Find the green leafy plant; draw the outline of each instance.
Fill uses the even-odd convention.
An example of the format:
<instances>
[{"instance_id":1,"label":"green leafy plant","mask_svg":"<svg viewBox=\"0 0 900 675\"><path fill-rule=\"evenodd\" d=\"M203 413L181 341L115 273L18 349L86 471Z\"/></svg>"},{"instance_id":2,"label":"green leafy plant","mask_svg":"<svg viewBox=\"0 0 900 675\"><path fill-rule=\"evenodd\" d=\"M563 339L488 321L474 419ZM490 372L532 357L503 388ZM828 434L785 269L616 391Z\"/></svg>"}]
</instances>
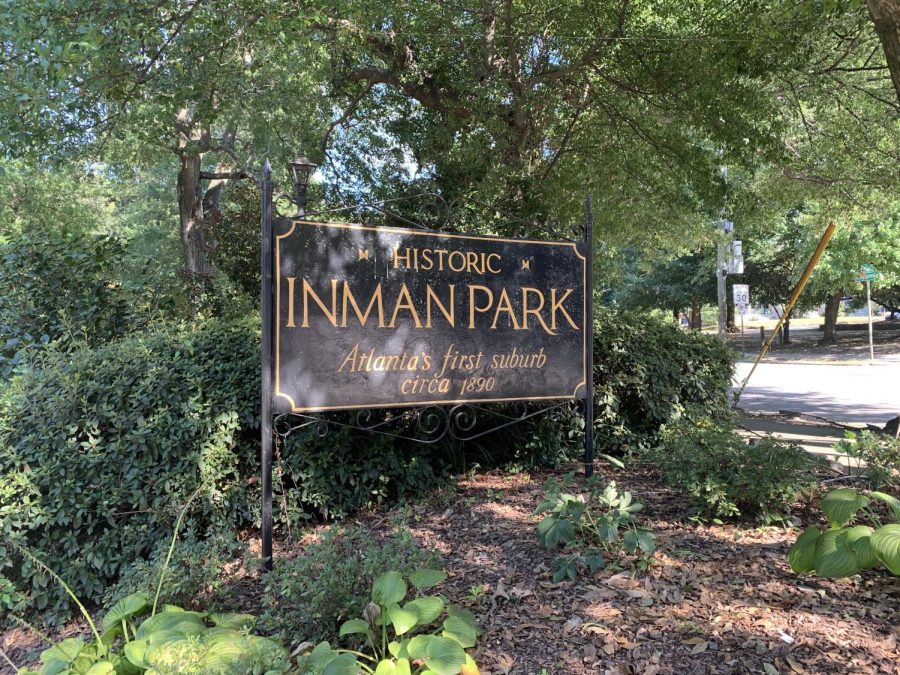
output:
<instances>
[{"instance_id":1,"label":"green leafy plant","mask_svg":"<svg viewBox=\"0 0 900 675\"><path fill-rule=\"evenodd\" d=\"M259 623L267 632L278 632L290 642L305 640L317 641L335 635L341 622L352 616L361 615L369 600L369 593L374 579L387 568L406 575L416 569L436 564L437 558L435 551L418 547L401 518L392 533L387 538L360 526L333 526L324 533L322 540L306 546L302 554L290 560L282 560L264 577L263 610Z\"/></svg>"},{"instance_id":2,"label":"green leafy plant","mask_svg":"<svg viewBox=\"0 0 900 675\"><path fill-rule=\"evenodd\" d=\"M826 578L840 578L852 576L864 570L882 566L895 576L900 576L900 500L888 494L875 491L864 494L850 488L840 488L830 492L821 500L820 505L829 523L829 529L824 532L815 527L808 528L801 533L788 552L789 563L793 571L800 573L813 573ZM883 524L875 510L871 508L873 498L887 504L895 522ZM871 525L861 523L850 526L862 514Z\"/></svg>"},{"instance_id":3,"label":"green leafy plant","mask_svg":"<svg viewBox=\"0 0 900 675\"><path fill-rule=\"evenodd\" d=\"M864 431L858 433L847 431L844 439L835 445L835 450L840 452L856 460L858 469L867 477L871 489L894 489L900 486L900 439L891 437L885 434L877 434L870 431Z\"/></svg>"},{"instance_id":4,"label":"green leafy plant","mask_svg":"<svg viewBox=\"0 0 900 675\"><path fill-rule=\"evenodd\" d=\"M423 590L437 586L446 579L446 572L424 568L405 576L393 570L378 576L372 585L370 601L360 618L354 618L342 623L340 636L362 636L364 641L356 650L333 649L328 642L321 642L299 660L301 673L320 675L344 674L355 675L361 671L378 675L477 675L479 671L475 662L465 650L474 646L480 633L474 616L466 609L447 605L443 597L421 594ZM406 601L411 585L414 590L413 598ZM437 622L446 614L443 622Z\"/></svg>"},{"instance_id":5,"label":"green leafy plant","mask_svg":"<svg viewBox=\"0 0 900 675\"><path fill-rule=\"evenodd\" d=\"M100 628L73 590L64 580L31 552L14 543L11 545L26 559L49 575L72 599L89 625L94 638L90 643L79 637L65 639L41 653L41 668L37 671L21 670L22 675L100 675L140 673L182 675L268 673L287 672L290 668L290 659L286 650L274 640L250 634L248 629L257 619L250 614L189 612L175 605L165 605L157 612L159 600L179 531L192 502L201 491L198 487L179 511L165 561L159 572L155 596L140 591L119 599L108 611L100 624Z\"/></svg>"},{"instance_id":6,"label":"green leafy plant","mask_svg":"<svg viewBox=\"0 0 900 675\"><path fill-rule=\"evenodd\" d=\"M723 413L711 416L701 409L690 408L683 418L666 425L656 446L643 454L643 460L660 472L666 482L685 491L708 515L721 518L740 516L758 517L767 522L783 520L790 507L804 494L811 494L817 483L816 472L822 462L811 457L799 445L782 443L770 437L761 438L750 444L734 431L734 421L732 415Z\"/></svg>"},{"instance_id":7,"label":"green leafy plant","mask_svg":"<svg viewBox=\"0 0 900 675\"><path fill-rule=\"evenodd\" d=\"M623 551L629 554L637 554L640 559L648 559L656 549L656 537L650 530L638 526L636 515L643 509L643 503L634 501L631 492L620 490L614 481L604 485L598 475L592 476L587 483L588 494L570 492L574 484L574 473L568 473L561 482L551 477L543 484L544 498L535 510L535 514L547 513L537 527L540 543L547 548L556 549L561 543L568 553L554 560L553 582L559 582L568 577L574 579L584 567L591 573L608 565L608 557Z\"/></svg>"}]
</instances>

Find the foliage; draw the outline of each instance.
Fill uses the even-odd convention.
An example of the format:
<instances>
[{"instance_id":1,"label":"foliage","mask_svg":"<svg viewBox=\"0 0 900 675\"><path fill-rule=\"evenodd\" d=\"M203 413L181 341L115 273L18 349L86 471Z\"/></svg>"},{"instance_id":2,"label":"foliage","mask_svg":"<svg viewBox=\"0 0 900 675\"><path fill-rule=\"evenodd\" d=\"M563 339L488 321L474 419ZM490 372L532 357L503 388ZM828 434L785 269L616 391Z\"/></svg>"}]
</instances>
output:
<instances>
[{"instance_id":1,"label":"foliage","mask_svg":"<svg viewBox=\"0 0 900 675\"><path fill-rule=\"evenodd\" d=\"M446 572L419 568L406 576L393 570L380 575L372 582L371 599L360 618L351 618L340 627L340 636L365 635L365 643L355 651L332 649L328 642L322 642L300 659L300 672L309 674L344 673L351 675L359 672L400 675L435 673L439 675L477 675L479 671L473 659L464 649L474 647L480 633L474 616L466 609L447 605L441 596L422 595L421 591L438 585L446 579ZM415 596L404 605L410 585L415 589ZM434 626L446 610L447 616L438 628ZM366 659L361 664L356 657Z\"/></svg>"},{"instance_id":2,"label":"foliage","mask_svg":"<svg viewBox=\"0 0 900 675\"><path fill-rule=\"evenodd\" d=\"M574 487L574 473L568 473L561 483L551 476L543 485L544 499L535 510L535 514L548 513L538 524L538 534L541 545L554 550L561 544L571 553L555 559L553 580L556 584L567 577L574 579L582 567L592 573L608 564L607 556L617 556L620 550L646 561L656 549L656 537L650 530L638 526L636 515L644 508L642 503L634 501L629 491L620 491L614 482L603 485L601 478L595 474L587 482L587 495L564 491Z\"/></svg>"},{"instance_id":3,"label":"foliage","mask_svg":"<svg viewBox=\"0 0 900 675\"><path fill-rule=\"evenodd\" d=\"M718 517L758 516L767 521L781 519L801 495L811 490L816 483L814 470L819 464L796 444L783 444L770 437L760 438L750 445L735 431L731 415L713 417L698 411L690 411L687 415L665 426L657 445L643 456L646 461L659 470L666 482L684 490L706 511Z\"/></svg>"},{"instance_id":4,"label":"foliage","mask_svg":"<svg viewBox=\"0 0 900 675\"><path fill-rule=\"evenodd\" d=\"M680 417L688 406L697 406L710 412L726 408L733 370L733 355L726 345L712 337L680 331L675 325L639 315L600 309L595 316L594 373L595 436L600 447L611 453L648 446L662 426Z\"/></svg>"},{"instance_id":5,"label":"foliage","mask_svg":"<svg viewBox=\"0 0 900 675\"><path fill-rule=\"evenodd\" d=\"M173 675L235 675L290 672L291 667L287 651L274 640L249 633L255 617L244 614L208 613L186 611L174 605L167 605L158 613L150 614L150 598L147 594L137 593L123 598L111 608L102 621L103 634L86 644L81 637L68 638L41 653L41 667L38 671L22 670L23 675L45 675L71 673L90 673L96 675L119 673L169 673Z\"/></svg>"},{"instance_id":6,"label":"foliage","mask_svg":"<svg viewBox=\"0 0 900 675\"><path fill-rule=\"evenodd\" d=\"M190 532L176 542L165 584L165 598L169 603L196 608L201 606L208 610L226 609L229 602L229 583L234 577L231 571L236 572L233 562L241 559L246 551L246 545L236 542L232 532L215 533L204 539ZM139 592L152 595L166 557L168 542L160 542L146 558L138 558L123 567L116 582L104 591L103 604L109 606L122 598Z\"/></svg>"},{"instance_id":7,"label":"foliage","mask_svg":"<svg viewBox=\"0 0 900 675\"><path fill-rule=\"evenodd\" d=\"M0 285L5 289L0 298L0 376L7 378L23 358L25 348L39 342L58 341L63 348L74 349L80 344L96 345L145 327L161 314L165 297L154 288L153 269L148 260L139 283L124 284L120 273L128 264L127 248L121 241L111 236L74 233L47 230L30 230L0 245Z\"/></svg>"},{"instance_id":8,"label":"foliage","mask_svg":"<svg viewBox=\"0 0 900 675\"><path fill-rule=\"evenodd\" d=\"M820 505L829 523L829 529L824 532L813 526L803 531L789 550L788 555L790 566L797 573L815 573L819 576L827 578L839 578L852 576L864 570L882 566L895 576L900 576L900 500L888 494L873 491L866 495L849 488L839 488L830 492L821 500ZM871 508L872 498L886 503L893 515L894 523L882 524L876 512ZM862 513L873 526L862 524L848 527Z\"/></svg>"},{"instance_id":9,"label":"foliage","mask_svg":"<svg viewBox=\"0 0 900 675\"><path fill-rule=\"evenodd\" d=\"M896 491L900 486L900 439L892 437L882 433L874 433L867 430L859 433L851 432L846 432L844 439L835 445L835 450L857 460L859 469L864 462L865 466L864 472L872 489L890 489Z\"/></svg>"},{"instance_id":10,"label":"foliage","mask_svg":"<svg viewBox=\"0 0 900 675\"><path fill-rule=\"evenodd\" d=\"M411 537L408 528L401 526L388 538L379 542L367 529L356 526L328 528L321 540L306 547L302 555L290 560L282 560L264 577L263 610L260 621L267 630L282 632L292 641L308 640L315 641L334 635L341 621L364 612L369 589L376 576L388 568L406 574L418 568L434 564L437 557L434 551L419 548Z\"/></svg>"},{"instance_id":11,"label":"foliage","mask_svg":"<svg viewBox=\"0 0 900 675\"><path fill-rule=\"evenodd\" d=\"M191 514L192 529L201 533L211 526L235 527L252 521L258 509L245 477L254 473L256 446L243 435L257 426L259 386L257 328L254 321L212 322L188 328L169 326L71 355L46 352L36 367L11 381L0 403L0 527L9 538L26 546L63 573L78 595L96 601L126 567L151 551L154 542L173 526L175 510L202 483L206 486ZM49 621L65 617L67 598L50 585L42 571L5 549L0 557L4 573Z\"/></svg>"}]
</instances>

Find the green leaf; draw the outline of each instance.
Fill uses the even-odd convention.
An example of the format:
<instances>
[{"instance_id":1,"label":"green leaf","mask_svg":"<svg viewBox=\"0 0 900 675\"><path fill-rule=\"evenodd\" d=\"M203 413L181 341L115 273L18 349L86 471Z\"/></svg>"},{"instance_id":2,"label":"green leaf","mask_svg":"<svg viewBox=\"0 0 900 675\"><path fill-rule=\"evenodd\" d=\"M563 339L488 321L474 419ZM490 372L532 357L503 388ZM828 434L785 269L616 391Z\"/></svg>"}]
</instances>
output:
<instances>
[{"instance_id":1,"label":"green leaf","mask_svg":"<svg viewBox=\"0 0 900 675\"><path fill-rule=\"evenodd\" d=\"M407 590L407 586L401 575L397 572L392 571L381 575L374 580L372 591L372 598L375 603L383 607L401 602L405 597Z\"/></svg>"},{"instance_id":2,"label":"green leaf","mask_svg":"<svg viewBox=\"0 0 900 675\"><path fill-rule=\"evenodd\" d=\"M864 525L859 525L847 530L847 542L857 559L860 569L870 569L876 567L879 561L871 545L872 528Z\"/></svg>"},{"instance_id":3,"label":"green leaf","mask_svg":"<svg viewBox=\"0 0 900 675\"><path fill-rule=\"evenodd\" d=\"M413 610L417 613L419 626L424 626L432 622L438 618L444 609L444 602L440 597L432 596L418 598L406 604L404 608Z\"/></svg>"},{"instance_id":4,"label":"green leaf","mask_svg":"<svg viewBox=\"0 0 900 675\"><path fill-rule=\"evenodd\" d=\"M385 659L379 662L375 670L374 675L396 675L397 670L396 665L393 660Z\"/></svg>"},{"instance_id":5,"label":"green leaf","mask_svg":"<svg viewBox=\"0 0 900 675\"><path fill-rule=\"evenodd\" d=\"M459 643L452 639L444 637L435 637L427 645L424 659L427 667L441 675L457 675L461 667L466 661L466 655Z\"/></svg>"},{"instance_id":6,"label":"green leaf","mask_svg":"<svg viewBox=\"0 0 900 675\"><path fill-rule=\"evenodd\" d=\"M171 631L179 633L183 636L200 634L207 630L201 614L193 612L175 611L165 611L146 619L138 628L135 636L139 639L146 639L155 632Z\"/></svg>"},{"instance_id":7,"label":"green leaf","mask_svg":"<svg viewBox=\"0 0 900 675\"><path fill-rule=\"evenodd\" d=\"M414 571L409 576L410 583L418 589L430 588L440 584L448 577L445 571L425 568Z\"/></svg>"},{"instance_id":8,"label":"green leaf","mask_svg":"<svg viewBox=\"0 0 900 675\"><path fill-rule=\"evenodd\" d=\"M416 626L418 622L418 615L415 609L404 609L395 604L388 607L388 614L397 636L401 636Z\"/></svg>"},{"instance_id":9,"label":"green leaf","mask_svg":"<svg viewBox=\"0 0 900 675\"><path fill-rule=\"evenodd\" d=\"M877 529L871 538L870 542L875 554L881 562L894 576L900 576L900 524L887 524Z\"/></svg>"},{"instance_id":10,"label":"green leaf","mask_svg":"<svg viewBox=\"0 0 900 675\"><path fill-rule=\"evenodd\" d=\"M80 655L86 645L81 638L68 638L41 653L41 662L43 666L41 672L50 675L55 675L69 668L70 664Z\"/></svg>"},{"instance_id":11,"label":"green leaf","mask_svg":"<svg viewBox=\"0 0 900 675\"><path fill-rule=\"evenodd\" d=\"M408 658L413 660L424 659L426 655L428 645L437 637L432 635L417 635L412 638L407 645L407 650Z\"/></svg>"},{"instance_id":12,"label":"green leaf","mask_svg":"<svg viewBox=\"0 0 900 675\"><path fill-rule=\"evenodd\" d=\"M342 653L327 663L321 675L358 675L361 670L354 655L347 653Z\"/></svg>"},{"instance_id":13,"label":"green leaf","mask_svg":"<svg viewBox=\"0 0 900 675\"><path fill-rule=\"evenodd\" d=\"M95 662L85 673L85 675L115 675L116 669L112 662L105 660Z\"/></svg>"},{"instance_id":14,"label":"green leaf","mask_svg":"<svg viewBox=\"0 0 900 675\"><path fill-rule=\"evenodd\" d=\"M538 534L540 543L547 548L556 548L560 542L567 543L574 541L575 537L574 529L572 523L568 520L552 515L544 518L538 525Z\"/></svg>"},{"instance_id":15,"label":"green leaf","mask_svg":"<svg viewBox=\"0 0 900 675\"><path fill-rule=\"evenodd\" d=\"M646 530L629 530L625 535L623 539L623 545L627 553L633 554L639 550L643 553L648 555L652 553L656 550L656 538L654 534Z\"/></svg>"},{"instance_id":16,"label":"green leaf","mask_svg":"<svg viewBox=\"0 0 900 675\"><path fill-rule=\"evenodd\" d=\"M345 635L362 633L365 634L369 632L369 625L365 620L356 618L358 619L352 619L345 622L341 625L339 632L339 636L345 636Z\"/></svg>"},{"instance_id":17,"label":"green leaf","mask_svg":"<svg viewBox=\"0 0 900 675\"><path fill-rule=\"evenodd\" d=\"M810 527L805 530L798 537L796 541L790 548L788 552L788 557L790 566L793 571L800 574L812 572L815 568L816 550L816 544L822 533L815 527Z\"/></svg>"},{"instance_id":18,"label":"green leaf","mask_svg":"<svg viewBox=\"0 0 900 675\"><path fill-rule=\"evenodd\" d=\"M102 624L104 630L107 630L121 623L121 621L130 619L145 610L151 604L148 595L142 592L138 592L122 598L114 604L104 618Z\"/></svg>"},{"instance_id":19,"label":"green leaf","mask_svg":"<svg viewBox=\"0 0 900 675\"><path fill-rule=\"evenodd\" d=\"M880 500L888 504L896 521L900 522L900 500L893 496L882 492L873 491L870 492L870 496Z\"/></svg>"},{"instance_id":20,"label":"green leaf","mask_svg":"<svg viewBox=\"0 0 900 675\"><path fill-rule=\"evenodd\" d=\"M125 644L124 649L125 656L130 663L140 668L145 669L150 666L144 659L149 643L145 640L137 639Z\"/></svg>"},{"instance_id":21,"label":"green leaf","mask_svg":"<svg viewBox=\"0 0 900 675\"><path fill-rule=\"evenodd\" d=\"M859 565L854 553L850 548L847 541L847 530L830 530L820 536L816 545L815 568L817 574L826 578L840 578L852 576L858 573Z\"/></svg>"},{"instance_id":22,"label":"green leaf","mask_svg":"<svg viewBox=\"0 0 900 675\"><path fill-rule=\"evenodd\" d=\"M211 613L208 618L215 626L219 627L236 629L249 628L255 624L257 617L251 614L245 613Z\"/></svg>"},{"instance_id":23,"label":"green leaf","mask_svg":"<svg viewBox=\"0 0 900 675\"><path fill-rule=\"evenodd\" d=\"M832 529L840 528L850 522L859 510L869 504L869 499L850 488L840 488L830 492L821 500L820 505Z\"/></svg>"}]
</instances>

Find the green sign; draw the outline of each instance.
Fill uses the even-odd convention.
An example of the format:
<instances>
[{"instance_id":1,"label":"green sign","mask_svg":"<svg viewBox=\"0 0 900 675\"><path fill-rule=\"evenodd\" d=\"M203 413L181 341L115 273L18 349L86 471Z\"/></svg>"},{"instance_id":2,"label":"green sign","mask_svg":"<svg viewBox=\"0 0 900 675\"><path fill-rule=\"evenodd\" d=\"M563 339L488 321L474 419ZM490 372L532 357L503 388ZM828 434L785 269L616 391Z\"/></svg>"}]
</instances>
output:
<instances>
[{"instance_id":1,"label":"green sign","mask_svg":"<svg viewBox=\"0 0 900 675\"><path fill-rule=\"evenodd\" d=\"M877 275L876 270L873 265L869 264L863 264L860 270L860 276L856 278L858 282L874 281Z\"/></svg>"}]
</instances>

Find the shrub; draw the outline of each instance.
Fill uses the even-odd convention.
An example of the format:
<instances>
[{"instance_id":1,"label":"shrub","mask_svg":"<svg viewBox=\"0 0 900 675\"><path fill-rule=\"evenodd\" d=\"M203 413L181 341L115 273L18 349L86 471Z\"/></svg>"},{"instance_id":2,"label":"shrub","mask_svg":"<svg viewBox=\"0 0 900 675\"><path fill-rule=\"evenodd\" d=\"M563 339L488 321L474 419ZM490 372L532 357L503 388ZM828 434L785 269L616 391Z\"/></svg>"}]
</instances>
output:
<instances>
[{"instance_id":1,"label":"shrub","mask_svg":"<svg viewBox=\"0 0 900 675\"><path fill-rule=\"evenodd\" d=\"M176 541L166 574L163 597L167 603L212 611L225 610L234 604L229 592L229 582L236 581L239 564L246 554L247 545L237 542L231 533L217 533L205 539L190 534ZM103 605L110 607L123 598L138 593L153 595L168 552L169 541L161 540L147 559L140 558L123 567L117 582L106 590L103 596Z\"/></svg>"},{"instance_id":2,"label":"shrub","mask_svg":"<svg viewBox=\"0 0 900 675\"><path fill-rule=\"evenodd\" d=\"M835 449L857 460L861 464L865 464L865 474L872 489L886 489L897 490L900 486L900 439L894 438L884 434L877 434L870 431L862 431L861 433L847 432L845 439L836 444Z\"/></svg>"},{"instance_id":3,"label":"shrub","mask_svg":"<svg viewBox=\"0 0 900 675\"><path fill-rule=\"evenodd\" d=\"M71 234L53 231L29 232L0 245L0 285L4 290L0 297L0 377L8 377L22 359L25 348L41 341L60 341L65 345L81 342L95 345L144 327L161 312L161 299L165 297L154 291L152 274L148 264L141 273L142 283L134 287L122 282L121 273L129 258L126 247L119 239L105 235Z\"/></svg>"},{"instance_id":4,"label":"shrub","mask_svg":"<svg viewBox=\"0 0 900 675\"><path fill-rule=\"evenodd\" d=\"M127 565L148 553L170 530L178 508L202 481L206 489L191 511L192 529L202 531L215 522L231 527L251 521L257 512L256 496L248 493L246 477L256 474L255 447L241 433L258 425L258 348L253 321L227 323L213 322L194 327L169 327L71 355L47 353L38 367L11 381L0 407L0 527L8 538L23 544L63 574L78 595L95 601ZM67 600L39 569L3 550L0 554L1 571L31 598L31 607L44 610L46 619L65 617Z\"/></svg>"},{"instance_id":5,"label":"shrub","mask_svg":"<svg viewBox=\"0 0 900 675\"><path fill-rule=\"evenodd\" d=\"M594 381L595 430L599 448L608 453L649 447L662 425L679 418L688 406L709 412L726 409L733 371L733 356L727 346L713 337L682 331L672 324L648 317L615 312L602 308L595 314Z\"/></svg>"},{"instance_id":6,"label":"shrub","mask_svg":"<svg viewBox=\"0 0 900 675\"><path fill-rule=\"evenodd\" d=\"M714 418L690 410L688 415L666 426L656 447L645 454L644 458L660 471L665 481L686 491L707 512L718 517L747 516L760 516L765 520L780 519L805 491L810 491L816 483L815 470L821 464L797 445L780 443L768 436L751 445L733 431L733 421L730 415Z\"/></svg>"},{"instance_id":7,"label":"shrub","mask_svg":"<svg viewBox=\"0 0 900 675\"><path fill-rule=\"evenodd\" d=\"M419 548L403 525L381 542L369 531L360 527L331 527L320 542L309 545L300 556L291 560L278 561L273 571L265 575L263 596L264 610L259 620L266 629L280 632L289 638L290 643L321 640L334 635L342 621L362 614L369 600L369 590L374 579L385 570L393 570L405 574L419 568L433 565L437 559L436 552Z\"/></svg>"}]
</instances>

